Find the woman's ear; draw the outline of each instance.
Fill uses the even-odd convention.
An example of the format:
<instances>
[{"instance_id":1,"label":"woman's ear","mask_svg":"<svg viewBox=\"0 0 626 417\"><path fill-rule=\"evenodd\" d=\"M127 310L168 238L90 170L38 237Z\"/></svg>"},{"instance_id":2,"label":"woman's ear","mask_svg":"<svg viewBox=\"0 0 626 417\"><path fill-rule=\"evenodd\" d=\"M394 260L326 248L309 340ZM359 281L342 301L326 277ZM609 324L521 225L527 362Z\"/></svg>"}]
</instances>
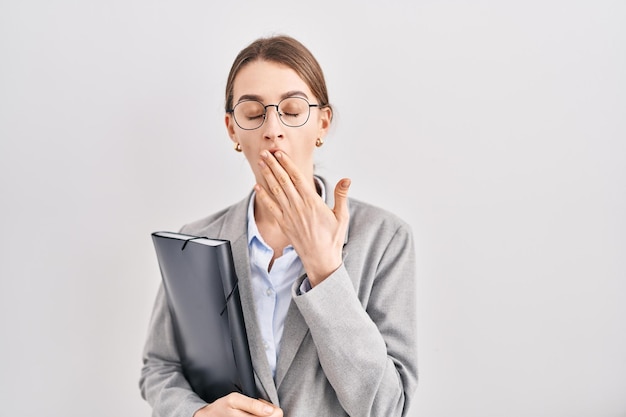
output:
<instances>
[{"instance_id":1,"label":"woman's ear","mask_svg":"<svg viewBox=\"0 0 626 417\"><path fill-rule=\"evenodd\" d=\"M236 139L235 124L234 119L230 113L226 113L225 116L225 123L228 134L231 140L236 143L238 142L237 137Z\"/></svg>"},{"instance_id":2,"label":"woman's ear","mask_svg":"<svg viewBox=\"0 0 626 417\"><path fill-rule=\"evenodd\" d=\"M329 107L324 107L320 109L319 132L318 137L323 138L327 133L330 127L332 119L332 109Z\"/></svg>"}]
</instances>

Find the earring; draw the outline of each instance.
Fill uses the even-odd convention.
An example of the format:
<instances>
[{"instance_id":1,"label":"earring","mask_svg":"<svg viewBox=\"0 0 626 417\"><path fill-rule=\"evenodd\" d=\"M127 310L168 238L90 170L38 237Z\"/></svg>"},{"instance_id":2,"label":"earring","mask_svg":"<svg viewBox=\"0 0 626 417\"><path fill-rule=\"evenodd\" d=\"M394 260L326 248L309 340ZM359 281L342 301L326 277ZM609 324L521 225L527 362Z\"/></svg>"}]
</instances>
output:
<instances>
[{"instance_id":1,"label":"earring","mask_svg":"<svg viewBox=\"0 0 626 417\"><path fill-rule=\"evenodd\" d=\"M316 143L315 142L316 147L320 147L324 144L324 140L321 138L317 138Z\"/></svg>"},{"instance_id":2,"label":"earring","mask_svg":"<svg viewBox=\"0 0 626 417\"><path fill-rule=\"evenodd\" d=\"M242 152L242 149L240 143L235 143L234 150L238 152Z\"/></svg>"}]
</instances>

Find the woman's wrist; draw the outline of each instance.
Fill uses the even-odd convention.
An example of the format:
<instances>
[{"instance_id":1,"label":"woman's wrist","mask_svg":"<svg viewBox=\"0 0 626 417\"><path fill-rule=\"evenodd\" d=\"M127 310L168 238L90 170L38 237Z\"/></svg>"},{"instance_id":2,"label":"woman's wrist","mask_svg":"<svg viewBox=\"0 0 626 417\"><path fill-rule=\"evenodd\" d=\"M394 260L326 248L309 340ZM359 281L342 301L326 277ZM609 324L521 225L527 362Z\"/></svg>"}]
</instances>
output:
<instances>
[{"instance_id":1,"label":"woman's wrist","mask_svg":"<svg viewBox=\"0 0 626 417\"><path fill-rule=\"evenodd\" d=\"M305 267L306 274L311 286L314 287L325 280L335 272L342 265L342 260L341 260L330 263L326 265L321 265L317 267L312 267L308 269Z\"/></svg>"}]
</instances>

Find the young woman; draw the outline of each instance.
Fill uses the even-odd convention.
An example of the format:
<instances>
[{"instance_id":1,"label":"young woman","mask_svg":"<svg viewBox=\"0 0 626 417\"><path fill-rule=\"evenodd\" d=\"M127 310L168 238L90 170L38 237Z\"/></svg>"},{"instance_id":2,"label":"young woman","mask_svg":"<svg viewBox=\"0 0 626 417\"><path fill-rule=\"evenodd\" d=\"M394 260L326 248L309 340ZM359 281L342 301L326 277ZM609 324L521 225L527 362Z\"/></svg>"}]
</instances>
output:
<instances>
[{"instance_id":1,"label":"young woman","mask_svg":"<svg viewBox=\"0 0 626 417\"><path fill-rule=\"evenodd\" d=\"M162 287L158 293L146 343L140 384L143 397L150 403L156 416L204 417L213 416L400 416L406 414L417 384L415 310L415 251L409 225L390 213L347 197L351 180L342 178L331 191L323 179L314 175L315 148L322 146L333 117L322 70L311 52L292 37L278 36L256 40L238 54L227 80L225 125L236 150L246 157L255 176L254 190L244 200L208 217L182 227L181 233L230 240L235 261L259 398L255 399L234 392L208 405L193 392L182 373L166 299Z\"/></svg>"}]
</instances>

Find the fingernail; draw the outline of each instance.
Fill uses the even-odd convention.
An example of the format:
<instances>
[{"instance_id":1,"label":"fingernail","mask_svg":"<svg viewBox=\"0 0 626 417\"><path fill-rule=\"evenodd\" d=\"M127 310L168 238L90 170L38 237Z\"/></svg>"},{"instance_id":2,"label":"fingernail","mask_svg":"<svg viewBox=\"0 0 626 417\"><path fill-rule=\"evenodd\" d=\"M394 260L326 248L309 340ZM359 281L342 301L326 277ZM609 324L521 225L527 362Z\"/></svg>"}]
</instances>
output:
<instances>
[{"instance_id":1,"label":"fingernail","mask_svg":"<svg viewBox=\"0 0 626 417\"><path fill-rule=\"evenodd\" d=\"M283 156L281 152L276 152L274 155L275 157L279 159L283 157L281 156Z\"/></svg>"},{"instance_id":2,"label":"fingernail","mask_svg":"<svg viewBox=\"0 0 626 417\"><path fill-rule=\"evenodd\" d=\"M271 414L273 412L273 408L271 406L267 405L263 408L264 413L269 414Z\"/></svg>"}]
</instances>

